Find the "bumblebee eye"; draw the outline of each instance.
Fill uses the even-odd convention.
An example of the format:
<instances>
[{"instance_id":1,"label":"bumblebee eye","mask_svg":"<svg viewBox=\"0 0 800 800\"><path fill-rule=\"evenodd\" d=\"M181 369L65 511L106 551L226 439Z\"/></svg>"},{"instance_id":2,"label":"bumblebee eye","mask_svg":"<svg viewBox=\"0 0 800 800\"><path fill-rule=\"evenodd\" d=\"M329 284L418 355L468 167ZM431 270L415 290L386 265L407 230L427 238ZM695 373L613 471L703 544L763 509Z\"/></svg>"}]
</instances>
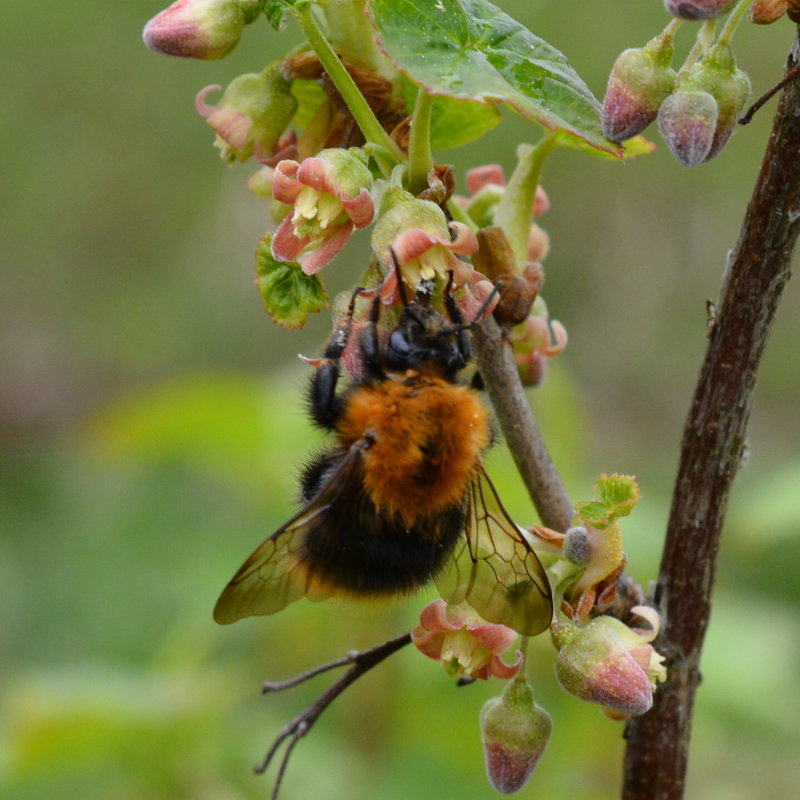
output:
<instances>
[{"instance_id":1,"label":"bumblebee eye","mask_svg":"<svg viewBox=\"0 0 800 800\"><path fill-rule=\"evenodd\" d=\"M411 346L403 332L397 329L395 329L390 336L388 348L391 351L392 355L401 358L407 358L411 351Z\"/></svg>"}]
</instances>

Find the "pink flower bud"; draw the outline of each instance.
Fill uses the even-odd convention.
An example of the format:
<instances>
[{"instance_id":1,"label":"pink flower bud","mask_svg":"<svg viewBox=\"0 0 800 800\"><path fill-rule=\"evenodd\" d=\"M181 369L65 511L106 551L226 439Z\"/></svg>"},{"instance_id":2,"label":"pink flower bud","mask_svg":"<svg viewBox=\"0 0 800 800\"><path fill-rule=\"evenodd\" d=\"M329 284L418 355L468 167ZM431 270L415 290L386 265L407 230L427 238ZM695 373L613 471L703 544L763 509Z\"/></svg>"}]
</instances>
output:
<instances>
[{"instance_id":1,"label":"pink flower bud","mask_svg":"<svg viewBox=\"0 0 800 800\"><path fill-rule=\"evenodd\" d=\"M652 706L654 689L657 681L666 679L666 672L662 664L663 659L650 644L657 634L660 622L654 609L637 606L633 610L649 622L651 629L644 631L631 629L619 620L609 616L596 617L583 627L568 625L553 626L553 638L559 652L556 662L556 674L563 688L582 699L600 704L624 715L641 715Z\"/></svg>"},{"instance_id":2,"label":"pink flower bud","mask_svg":"<svg viewBox=\"0 0 800 800\"><path fill-rule=\"evenodd\" d=\"M736 0L665 0L664 4L667 11L675 17L690 20L705 20L717 18L729 10Z\"/></svg>"},{"instance_id":3,"label":"pink flower bud","mask_svg":"<svg viewBox=\"0 0 800 800\"><path fill-rule=\"evenodd\" d=\"M552 732L552 720L549 714L534 701L530 686L522 679L515 679L507 685L501 696L492 698L485 703L480 713L480 725L488 778L498 792L509 794L519 791L528 781L543 753Z\"/></svg>"},{"instance_id":4,"label":"pink flower bud","mask_svg":"<svg viewBox=\"0 0 800 800\"><path fill-rule=\"evenodd\" d=\"M206 60L219 59L227 55L239 42L245 25L255 20L259 13L260 5L259 0L178 0L150 20L144 28L143 37L145 43L150 49L172 56Z\"/></svg>"},{"instance_id":5,"label":"pink flower bud","mask_svg":"<svg viewBox=\"0 0 800 800\"><path fill-rule=\"evenodd\" d=\"M661 36L654 39L642 48L625 50L616 60L610 75L602 111L602 120L604 135L614 141L623 141L642 132L656 117L661 104L674 88L676 75L670 64L674 49L671 37Z\"/></svg>"},{"instance_id":6,"label":"pink flower bud","mask_svg":"<svg viewBox=\"0 0 800 800\"><path fill-rule=\"evenodd\" d=\"M707 157L713 144L719 113L717 102L709 92L700 90L682 89L671 94L664 102L658 112L659 129L671 152L684 166L695 166L703 162Z\"/></svg>"}]
</instances>

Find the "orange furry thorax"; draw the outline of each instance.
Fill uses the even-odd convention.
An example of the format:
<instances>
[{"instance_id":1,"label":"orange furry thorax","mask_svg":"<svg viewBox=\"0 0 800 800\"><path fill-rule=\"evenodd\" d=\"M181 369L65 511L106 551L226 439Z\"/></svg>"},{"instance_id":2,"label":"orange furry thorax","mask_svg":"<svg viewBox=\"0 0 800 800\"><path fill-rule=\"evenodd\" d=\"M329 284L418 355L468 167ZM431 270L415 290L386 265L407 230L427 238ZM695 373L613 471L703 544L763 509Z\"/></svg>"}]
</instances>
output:
<instances>
[{"instance_id":1,"label":"orange furry thorax","mask_svg":"<svg viewBox=\"0 0 800 800\"><path fill-rule=\"evenodd\" d=\"M337 427L341 445L345 448L364 436L369 436L373 443L364 452L364 487L379 510L400 514L409 526L423 517L463 501L471 478L482 453L490 444L491 434L486 411L474 390L409 369L401 378L355 388L348 397L344 416Z\"/></svg>"}]
</instances>

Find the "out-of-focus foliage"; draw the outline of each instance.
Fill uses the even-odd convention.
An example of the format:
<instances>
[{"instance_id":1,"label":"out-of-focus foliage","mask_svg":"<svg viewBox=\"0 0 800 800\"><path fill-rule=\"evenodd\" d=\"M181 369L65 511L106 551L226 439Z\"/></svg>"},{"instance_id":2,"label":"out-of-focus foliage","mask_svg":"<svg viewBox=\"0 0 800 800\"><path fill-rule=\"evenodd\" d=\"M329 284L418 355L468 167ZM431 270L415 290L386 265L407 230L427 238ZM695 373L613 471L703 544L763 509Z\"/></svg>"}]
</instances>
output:
<instances>
[{"instance_id":1,"label":"out-of-focus foliage","mask_svg":"<svg viewBox=\"0 0 800 800\"><path fill-rule=\"evenodd\" d=\"M160 6L141 0L119 4L80 1L64 4L2 3L4 104L0 134L3 264L0 298L0 580L5 614L1 632L0 794L22 800L55 797L214 800L265 797L268 782L249 771L277 730L321 688L324 678L284 695L258 696L262 679L284 677L412 626L424 600L371 608L300 602L280 615L217 628L209 615L217 594L247 553L287 517L294 495L293 474L320 437L305 422L300 398L305 374L294 353L316 354L330 325L320 314L301 333L278 330L264 313L253 279L252 256L269 212L244 189L247 167L229 169L216 159L210 128L193 113L196 90L260 68L288 42L262 22L248 28L241 47L223 63L188 63L157 57L140 44L140 27ZM771 104L714 161L694 170L679 170L664 148L624 165L560 151L543 176L553 207L541 221L551 235L546 294L551 313L570 329L570 346L532 397L550 446L574 497L590 497L593 478L602 472L636 473L644 497L623 526L632 571L644 582L655 576L683 419L704 344L705 297L715 297L766 142ZM751 798L769 776L771 798L794 798L800 778L796 702L800 689L798 453L800 449L797 287L792 285L768 351L751 428L749 462L735 485L698 701L688 796L702 800ZM286 799L495 797L484 777L477 712L499 684L454 688L435 664L408 649L347 692L299 748L286 780ZM532 647L538 700L557 720L553 738L528 795L604 800L618 796L623 728L556 688L548 642ZM502 6L564 52L598 96L618 52L647 42L667 20L660 3L574 1L566 21L562 3L514 1ZM785 20L767 28L742 28L736 52L759 94L779 77L794 29ZM453 154L459 168L499 158L509 173L515 145L537 129L513 117L475 146ZM499 445L489 459L495 483L520 522L534 521L507 455ZM331 274L334 293L361 274L365 252L355 239Z\"/></svg>"}]
</instances>

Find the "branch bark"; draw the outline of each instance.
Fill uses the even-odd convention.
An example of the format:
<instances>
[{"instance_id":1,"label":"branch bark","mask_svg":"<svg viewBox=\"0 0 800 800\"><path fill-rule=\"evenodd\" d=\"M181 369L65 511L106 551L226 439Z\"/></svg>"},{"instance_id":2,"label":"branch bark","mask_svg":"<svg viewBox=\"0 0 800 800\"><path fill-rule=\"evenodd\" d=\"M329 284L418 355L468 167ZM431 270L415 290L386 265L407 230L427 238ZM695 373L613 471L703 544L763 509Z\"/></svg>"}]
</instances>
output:
<instances>
[{"instance_id":1,"label":"branch bark","mask_svg":"<svg viewBox=\"0 0 800 800\"><path fill-rule=\"evenodd\" d=\"M653 710L627 724L624 800L677 800L683 797L694 699L700 677L699 666L701 651L710 615L718 549L730 489L741 462L758 369L774 316L790 272L790 262L800 225L800 82L794 80L784 88L763 162L723 283L717 314L685 427L681 454L655 600L665 619L659 649L669 657L669 680L656 692ZM800 62L800 38L796 38L786 71Z\"/></svg>"},{"instance_id":2,"label":"branch bark","mask_svg":"<svg viewBox=\"0 0 800 800\"><path fill-rule=\"evenodd\" d=\"M552 461L536 424L509 344L505 341L499 325L490 317L474 328L472 338L476 351L478 364L501 428L520 474L543 525L558 531L566 531L570 525L574 511L561 478Z\"/></svg>"}]
</instances>

